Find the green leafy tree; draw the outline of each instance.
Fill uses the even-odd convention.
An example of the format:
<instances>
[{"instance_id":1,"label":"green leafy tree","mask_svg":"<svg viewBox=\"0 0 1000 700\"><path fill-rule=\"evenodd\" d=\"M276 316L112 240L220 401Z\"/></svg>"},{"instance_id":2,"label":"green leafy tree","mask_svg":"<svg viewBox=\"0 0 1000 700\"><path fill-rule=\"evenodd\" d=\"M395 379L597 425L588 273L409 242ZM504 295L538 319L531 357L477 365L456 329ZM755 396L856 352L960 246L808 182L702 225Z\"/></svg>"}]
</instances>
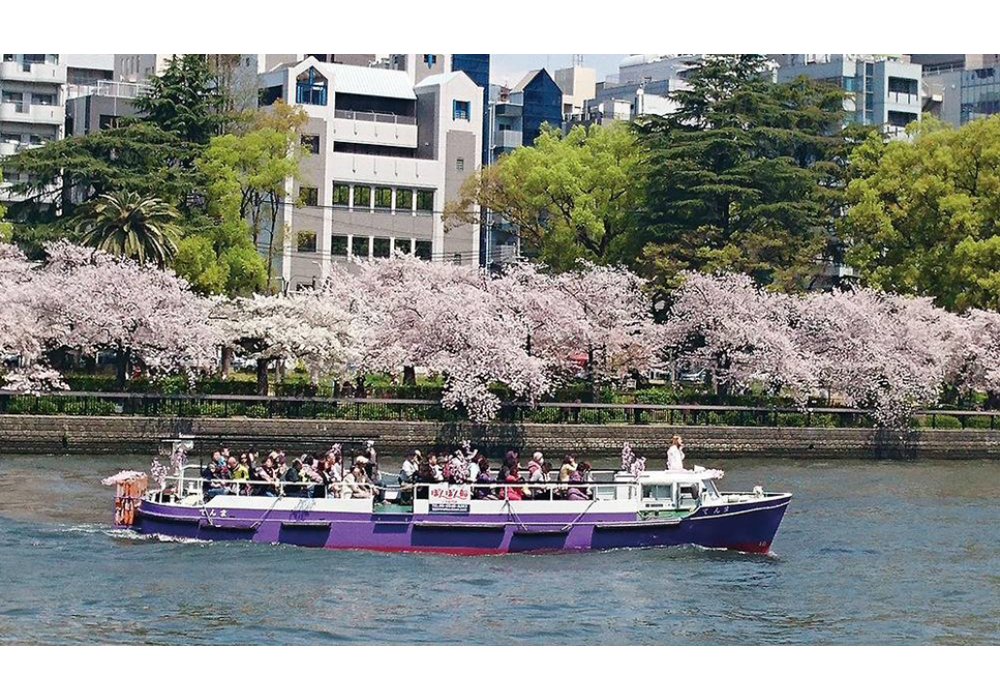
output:
<instances>
[{"instance_id":1,"label":"green leafy tree","mask_svg":"<svg viewBox=\"0 0 1000 700\"><path fill-rule=\"evenodd\" d=\"M802 79L779 85L764 77L764 57L756 54L715 55L698 64L688 77L689 88L671 94L679 109L667 117L647 117L636 123L641 143L649 152L649 170L640 226L644 240L642 267L668 289L685 269L747 272L760 283L788 289L807 287L817 270L817 260L835 248L834 223L839 212L851 139L843 127L843 91L835 86Z\"/></svg>"},{"instance_id":2,"label":"green leafy tree","mask_svg":"<svg viewBox=\"0 0 1000 700\"><path fill-rule=\"evenodd\" d=\"M176 224L180 216L172 206L158 199L127 192L119 194L102 194L80 208L76 217L81 242L117 256L132 258L141 263L151 263L163 268L170 262L177 251L177 241L180 231Z\"/></svg>"},{"instance_id":3,"label":"green leafy tree","mask_svg":"<svg viewBox=\"0 0 1000 700\"><path fill-rule=\"evenodd\" d=\"M576 259L582 258L598 262L619 262L627 256L634 226L634 217L642 192L645 153L626 124L614 123L607 126L576 126L565 136L553 129L545 129L532 146L517 149L466 180L457 199L446 205L445 219L449 223L470 223L478 220L475 205L501 216L516 227L522 240L543 261L558 270L572 266Z\"/></svg>"},{"instance_id":4,"label":"green leafy tree","mask_svg":"<svg viewBox=\"0 0 1000 700\"><path fill-rule=\"evenodd\" d=\"M928 118L910 132L911 139L887 142L872 136L853 153L854 178L848 188L849 209L843 223L843 236L852 243L848 259L866 283L884 290L933 297L941 306L960 311L972 307L1000 309L1000 116L972 121L957 130Z\"/></svg>"},{"instance_id":5,"label":"green leafy tree","mask_svg":"<svg viewBox=\"0 0 1000 700\"><path fill-rule=\"evenodd\" d=\"M218 76L209 66L204 56L197 54L184 54L169 61L163 74L151 77L149 90L135 100L135 105L143 120L153 124L185 141L198 144L207 144L212 137L222 132L226 121L226 101L220 89Z\"/></svg>"},{"instance_id":6,"label":"green leafy tree","mask_svg":"<svg viewBox=\"0 0 1000 700\"><path fill-rule=\"evenodd\" d=\"M12 230L12 226L10 223L3 220L6 213L5 207L0 202L0 242L6 242L11 239ZM2 170L0 170L0 182L2 182Z\"/></svg>"},{"instance_id":7,"label":"green leafy tree","mask_svg":"<svg viewBox=\"0 0 1000 700\"><path fill-rule=\"evenodd\" d=\"M71 216L76 205L102 194L125 191L158 198L177 205L182 203L186 194L200 186L200 174L190 165L199 151L190 144L150 124L133 123L126 126L103 130L84 136L72 137L20 152L6 159L5 166L31 176L12 185L12 191L24 200L16 205L20 219L37 222L48 220L39 203L57 201L56 216Z\"/></svg>"},{"instance_id":8,"label":"green leafy tree","mask_svg":"<svg viewBox=\"0 0 1000 700\"><path fill-rule=\"evenodd\" d=\"M300 109L277 102L270 111L259 114L252 129L242 134L228 134L214 138L197 164L206 179L209 203L218 221L232 231L243 222L247 222L249 238L254 249L266 254L267 282L269 286L272 257L276 249L279 210L288 196L285 184L291 179L298 179L301 154L298 133L309 117ZM269 234L265 242L262 236Z\"/></svg>"}]
</instances>

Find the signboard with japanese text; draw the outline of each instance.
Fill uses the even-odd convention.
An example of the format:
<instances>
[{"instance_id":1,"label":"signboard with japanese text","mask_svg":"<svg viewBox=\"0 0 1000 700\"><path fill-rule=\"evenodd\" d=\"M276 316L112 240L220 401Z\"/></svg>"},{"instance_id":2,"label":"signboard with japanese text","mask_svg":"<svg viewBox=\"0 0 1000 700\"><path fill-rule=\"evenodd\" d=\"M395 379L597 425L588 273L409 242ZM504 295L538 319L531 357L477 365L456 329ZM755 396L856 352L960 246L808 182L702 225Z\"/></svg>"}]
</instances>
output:
<instances>
[{"instance_id":1,"label":"signboard with japanese text","mask_svg":"<svg viewBox=\"0 0 1000 700\"><path fill-rule=\"evenodd\" d=\"M460 484L443 484L433 484L429 488L429 512L440 513L465 514L469 513L472 492L470 485Z\"/></svg>"}]
</instances>

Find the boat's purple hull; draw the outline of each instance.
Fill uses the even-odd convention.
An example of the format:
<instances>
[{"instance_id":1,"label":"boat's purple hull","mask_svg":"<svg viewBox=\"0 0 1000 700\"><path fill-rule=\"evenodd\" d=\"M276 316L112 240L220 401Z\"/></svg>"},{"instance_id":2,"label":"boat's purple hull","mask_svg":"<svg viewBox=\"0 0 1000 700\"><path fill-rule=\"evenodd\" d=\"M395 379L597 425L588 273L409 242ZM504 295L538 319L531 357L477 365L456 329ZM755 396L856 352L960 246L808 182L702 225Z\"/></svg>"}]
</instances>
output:
<instances>
[{"instance_id":1,"label":"boat's purple hull","mask_svg":"<svg viewBox=\"0 0 1000 700\"><path fill-rule=\"evenodd\" d=\"M408 513L307 513L230 509L222 519L196 508L142 501L132 527L140 533L210 540L240 540L326 548L478 554L554 550L577 550L667 546L687 544L760 553L768 551L791 497L786 495L756 502L703 507L682 518L643 521L634 514L539 514L520 519L505 515L480 516L458 515L415 515Z\"/></svg>"}]
</instances>

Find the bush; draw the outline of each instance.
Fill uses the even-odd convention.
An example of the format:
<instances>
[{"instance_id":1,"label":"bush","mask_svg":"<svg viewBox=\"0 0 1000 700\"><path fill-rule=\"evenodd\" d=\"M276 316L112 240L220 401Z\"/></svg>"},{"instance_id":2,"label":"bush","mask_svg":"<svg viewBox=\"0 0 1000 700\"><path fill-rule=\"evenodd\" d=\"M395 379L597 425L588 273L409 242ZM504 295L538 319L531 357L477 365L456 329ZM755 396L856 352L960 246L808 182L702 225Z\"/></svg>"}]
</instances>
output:
<instances>
[{"instance_id":1,"label":"bush","mask_svg":"<svg viewBox=\"0 0 1000 700\"><path fill-rule=\"evenodd\" d=\"M925 415L918 418L921 427L929 428L933 426L937 429L962 429L962 422L957 418L953 416L945 415L929 416Z\"/></svg>"}]
</instances>

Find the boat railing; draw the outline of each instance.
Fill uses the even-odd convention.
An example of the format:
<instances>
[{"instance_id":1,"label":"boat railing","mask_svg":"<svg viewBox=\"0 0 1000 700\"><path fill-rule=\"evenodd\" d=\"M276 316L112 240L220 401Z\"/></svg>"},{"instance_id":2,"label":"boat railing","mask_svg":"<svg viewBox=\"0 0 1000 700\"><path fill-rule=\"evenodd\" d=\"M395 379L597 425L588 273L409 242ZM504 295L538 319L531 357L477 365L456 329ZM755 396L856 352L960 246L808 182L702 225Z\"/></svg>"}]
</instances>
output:
<instances>
[{"instance_id":1,"label":"boat railing","mask_svg":"<svg viewBox=\"0 0 1000 700\"><path fill-rule=\"evenodd\" d=\"M428 499L430 488L437 485L465 486L471 490L473 500L520 500L513 493L534 494L529 500L559 500L572 492L597 500L633 499L635 495L631 488L639 485L639 479L626 473L610 470L595 470L593 480L586 481L486 482L469 482L455 483L440 481L381 485L369 482L352 485L339 479L330 482L205 478L196 465L187 465L178 472L165 477L161 488L153 489L150 493L161 498L168 493L180 498L192 495L204 495L206 481L211 487L227 489L229 495L250 495L255 488L268 489L281 496L311 497L317 487L326 491L325 498L340 498L345 486L360 494L369 493L372 497L378 494L398 493L405 497ZM546 493L548 498L538 498L538 493Z\"/></svg>"}]
</instances>

